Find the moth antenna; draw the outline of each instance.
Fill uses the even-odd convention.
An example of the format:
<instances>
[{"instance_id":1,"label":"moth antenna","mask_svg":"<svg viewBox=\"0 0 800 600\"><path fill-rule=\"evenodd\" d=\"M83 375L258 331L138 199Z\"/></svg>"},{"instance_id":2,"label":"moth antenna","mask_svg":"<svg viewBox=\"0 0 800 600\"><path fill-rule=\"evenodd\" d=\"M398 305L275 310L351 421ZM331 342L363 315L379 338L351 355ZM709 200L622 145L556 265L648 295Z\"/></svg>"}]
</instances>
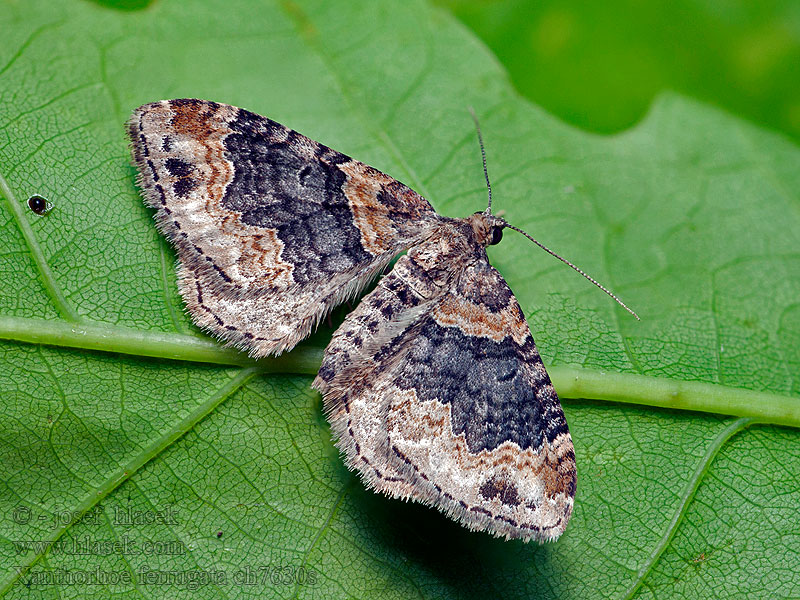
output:
<instances>
[{"instance_id":1,"label":"moth antenna","mask_svg":"<svg viewBox=\"0 0 800 600\"><path fill-rule=\"evenodd\" d=\"M638 320L641 320L639 316L623 302L612 292L574 264L554 252L524 231L506 222L505 226L522 234L542 249L567 265L580 274L604 292ZM473 119L477 133L481 152L484 174L488 192L488 205L485 214L491 214L492 194L491 185L488 173L487 162L484 144L478 119L473 108L469 105L468 109Z\"/></svg>"},{"instance_id":2,"label":"moth antenna","mask_svg":"<svg viewBox=\"0 0 800 600\"><path fill-rule=\"evenodd\" d=\"M486 155L480 127L476 114L471 105L468 109L473 119L476 129L479 141L485 178L488 191L488 205L485 214L491 214L492 194L491 186L488 174Z\"/></svg>"},{"instance_id":3,"label":"moth antenna","mask_svg":"<svg viewBox=\"0 0 800 600\"><path fill-rule=\"evenodd\" d=\"M621 306L638 320L641 320L639 316L623 302L613 293L581 269L566 259L557 254L551 250L524 231L510 224L506 224L507 227L516 231L522 234L546 252L563 262L576 271L612 298Z\"/></svg>"}]
</instances>

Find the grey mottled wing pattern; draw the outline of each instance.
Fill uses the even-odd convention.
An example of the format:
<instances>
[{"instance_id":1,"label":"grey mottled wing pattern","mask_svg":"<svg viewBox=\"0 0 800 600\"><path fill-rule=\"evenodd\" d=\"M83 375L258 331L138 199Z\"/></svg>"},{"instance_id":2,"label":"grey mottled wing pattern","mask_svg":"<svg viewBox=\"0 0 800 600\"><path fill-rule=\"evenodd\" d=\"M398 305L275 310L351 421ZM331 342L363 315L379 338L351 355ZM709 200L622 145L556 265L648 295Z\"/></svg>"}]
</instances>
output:
<instances>
[{"instance_id":1,"label":"grey mottled wing pattern","mask_svg":"<svg viewBox=\"0 0 800 600\"><path fill-rule=\"evenodd\" d=\"M464 220L446 222L426 241L412 248L362 301L333 336L314 384L321 393L338 444L350 468L358 471L368 486L392 496L412 499L434 506L469 527L509 538L552 540L563 532L572 511L576 482L574 450L564 415L516 298L498 272L489 265L485 251L474 239L472 230Z\"/></svg>"},{"instance_id":2,"label":"grey mottled wing pattern","mask_svg":"<svg viewBox=\"0 0 800 600\"><path fill-rule=\"evenodd\" d=\"M291 348L306 336L333 306L358 293L394 256L426 236L439 218L425 199L390 177L264 117L236 107L201 100L187 99L150 103L137 109L127 124L134 159L139 171L138 181L148 205L156 209L157 225L177 250L179 261L179 289L195 322L222 339L257 356L276 354Z\"/></svg>"}]
</instances>

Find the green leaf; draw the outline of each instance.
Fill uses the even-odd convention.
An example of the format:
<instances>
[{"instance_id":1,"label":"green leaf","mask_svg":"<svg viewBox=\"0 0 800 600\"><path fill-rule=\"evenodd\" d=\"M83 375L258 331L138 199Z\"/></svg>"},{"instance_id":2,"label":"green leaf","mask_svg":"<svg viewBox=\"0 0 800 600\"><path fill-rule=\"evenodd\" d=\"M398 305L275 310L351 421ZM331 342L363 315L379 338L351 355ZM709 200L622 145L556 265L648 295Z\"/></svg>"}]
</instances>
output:
<instances>
[{"instance_id":1,"label":"green leaf","mask_svg":"<svg viewBox=\"0 0 800 600\"><path fill-rule=\"evenodd\" d=\"M484 41L503 64L520 93L569 122L593 131L610 132L629 127L641 119L659 90L671 89L704 99L764 125L778 129L800 140L800 78L795 74L800 57L800 30L797 26L796 0L773 0L769 2L682 0L671 2L648 2L573 0L434 0L434 4L446 5Z\"/></svg>"},{"instance_id":2,"label":"green leaf","mask_svg":"<svg viewBox=\"0 0 800 600\"><path fill-rule=\"evenodd\" d=\"M3 460L0 464L0 589L10 597L325 597L495 597L602 598L788 596L800 585L800 540L797 535L799 431L767 423L799 423L800 387L800 150L786 139L676 95L662 97L638 126L613 138L572 130L518 97L491 54L451 18L423 3L209 0L126 3L30 0L0 5L0 188L2 217L0 314ZM563 538L540 547L473 534L428 508L375 496L346 470L332 445L318 395L308 387L329 328L279 361L254 362L217 346L193 328L176 293L172 252L157 232L135 188L122 125L133 108L149 100L195 96L253 109L387 172L424 194L443 215L465 216L486 206L480 158L468 105L482 118L497 210L606 284L643 316L639 323L584 280L510 231L491 257L520 300L561 396L589 398L564 401L580 468L576 511ZM25 206L34 193L47 198L55 208L40 218ZM718 414L627 405L605 400L690 408Z\"/></svg>"}]
</instances>

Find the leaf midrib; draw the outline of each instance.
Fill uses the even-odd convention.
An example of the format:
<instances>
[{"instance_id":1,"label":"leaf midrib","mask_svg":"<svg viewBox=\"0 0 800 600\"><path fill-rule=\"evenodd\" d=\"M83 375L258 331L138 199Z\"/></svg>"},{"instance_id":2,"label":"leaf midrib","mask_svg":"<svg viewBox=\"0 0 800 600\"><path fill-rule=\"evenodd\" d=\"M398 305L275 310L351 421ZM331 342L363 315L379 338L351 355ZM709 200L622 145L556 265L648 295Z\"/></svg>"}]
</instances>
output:
<instances>
[{"instance_id":1,"label":"leaf midrib","mask_svg":"<svg viewBox=\"0 0 800 600\"><path fill-rule=\"evenodd\" d=\"M143 331L120 326L84 320L80 323L0 315L0 339L81 350L119 353L139 357L257 368L262 372L315 376L321 361L323 349L302 344L289 353L279 357L254 360L241 352L221 346L209 338L178 333ZM597 371L581 367L554 365L547 369L561 398L601 400L681 410L687 410L750 418L762 423L800 427L800 399L768 391L750 390L701 381L686 381L633 373Z\"/></svg>"}]
</instances>

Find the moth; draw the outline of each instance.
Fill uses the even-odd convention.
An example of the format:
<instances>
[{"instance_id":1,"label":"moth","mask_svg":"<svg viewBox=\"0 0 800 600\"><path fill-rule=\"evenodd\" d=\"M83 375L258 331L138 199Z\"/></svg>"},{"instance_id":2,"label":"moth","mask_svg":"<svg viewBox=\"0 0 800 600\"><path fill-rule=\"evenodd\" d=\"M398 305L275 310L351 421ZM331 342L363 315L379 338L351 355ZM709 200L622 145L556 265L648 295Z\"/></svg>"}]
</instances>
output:
<instances>
[{"instance_id":1,"label":"moth","mask_svg":"<svg viewBox=\"0 0 800 600\"><path fill-rule=\"evenodd\" d=\"M406 252L334 333L312 387L320 391L333 434L349 468L358 472L366 486L390 496L431 505L467 527L502 537L544 541L556 539L565 529L573 510L576 487L575 453L564 414L518 303L503 277L489 264L485 248L501 241L504 228L517 229L488 209L459 220L438 215L426 199L391 177L269 119L237 107L198 99L175 99L147 104L135 110L127 125L139 185L161 231L178 252L178 287L194 323L218 338L258 358L286 352L308 336L333 307L356 296L402 252Z\"/></svg>"}]
</instances>

